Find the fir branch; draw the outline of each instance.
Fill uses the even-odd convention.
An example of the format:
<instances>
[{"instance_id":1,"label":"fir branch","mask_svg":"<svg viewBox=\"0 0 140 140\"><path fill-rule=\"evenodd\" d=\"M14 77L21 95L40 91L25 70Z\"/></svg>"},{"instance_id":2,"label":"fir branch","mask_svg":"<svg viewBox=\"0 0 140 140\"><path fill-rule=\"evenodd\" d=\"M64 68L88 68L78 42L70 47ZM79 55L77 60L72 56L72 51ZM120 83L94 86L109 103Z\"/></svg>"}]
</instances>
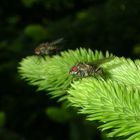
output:
<instances>
[{"instance_id":1,"label":"fir branch","mask_svg":"<svg viewBox=\"0 0 140 140\"><path fill-rule=\"evenodd\" d=\"M75 51L70 50L67 52L62 52L60 56L58 55L51 57L47 57L30 56L22 60L18 69L20 74L23 79L27 80L30 84L38 86L38 90L45 90L54 97L59 97L59 100L67 99L71 102L73 106L80 108L80 112L85 114L89 114L88 117L89 120L98 120L104 123L100 128L103 130L112 130L109 134L109 136L128 136L130 140L135 140L140 139L140 127L139 120L140 116L139 112L140 112L139 106L140 98L139 96L140 92L140 60L133 61L129 59L115 57L112 61L102 64L101 66L106 73L106 79L102 79L102 77L88 77L74 81L72 76L69 73L72 66L79 62L93 62L96 60L112 56L112 55L107 52L105 56L100 52L97 51L93 52L89 49L90 50L82 49L78 49ZM71 83L73 84L71 89Z\"/></svg>"},{"instance_id":2,"label":"fir branch","mask_svg":"<svg viewBox=\"0 0 140 140\"><path fill-rule=\"evenodd\" d=\"M49 91L49 95L50 94L54 97L61 96L60 100L62 100L66 98L62 95L66 95L66 90L69 88L73 78L69 73L71 67L76 64L76 63L85 61L86 62L92 62L99 59L104 58L103 54L101 52L95 51L95 53L89 49L88 50L84 49L81 48L74 51L70 50L67 52L63 52L62 51L61 56L57 55L51 58L46 56L47 57L30 56L26 58L25 58L20 62L19 71L20 74L23 79L27 80L30 84L39 86L38 87L38 90L45 90ZM105 55L109 57L110 56L108 52Z\"/></svg>"},{"instance_id":3,"label":"fir branch","mask_svg":"<svg viewBox=\"0 0 140 140\"><path fill-rule=\"evenodd\" d=\"M60 57L57 55L52 58L46 56L45 58L40 57L36 56L30 56L26 58L23 59L20 63L19 72L23 78L30 82L30 84L34 85L38 85L40 90L45 89L52 91L60 91L65 90L69 87L72 80L72 78L70 74L69 75L70 68L74 65L79 62L94 62L94 61L105 57L109 57L113 55L107 52L105 56L101 52L95 51L95 53L93 52L89 49L88 51L84 49L78 49L75 51L62 52ZM108 73L107 78L116 81L120 82L120 84L124 84L139 88L140 88L140 68L139 61L133 62L133 61L129 59L121 58L116 57L113 61L111 61L108 63L102 64L103 69ZM56 93L56 96L60 96L58 95Z\"/></svg>"},{"instance_id":4,"label":"fir branch","mask_svg":"<svg viewBox=\"0 0 140 140\"><path fill-rule=\"evenodd\" d=\"M80 113L87 114L88 114L88 120L92 121L97 120L98 120L104 123L104 124L99 127L103 130L110 130L109 135L109 136L113 137L114 136L122 136L129 137L128 140L136 140L140 139L140 105L139 107L140 99L140 91L137 89L134 90L131 86L127 87L125 85L121 85L117 82L109 80L107 82L105 81L91 78L87 78L72 84L72 89L69 89L69 95L68 100L71 102L72 106L78 107L80 111Z\"/></svg>"},{"instance_id":5,"label":"fir branch","mask_svg":"<svg viewBox=\"0 0 140 140\"><path fill-rule=\"evenodd\" d=\"M111 74L110 80L111 78L113 81L117 81L121 84L125 84L127 86L133 86L135 88L140 88L140 61L138 60L134 61L134 62L130 59L126 59L122 57L123 58L118 58L116 57L114 62L107 63L104 65L104 69L109 69L109 71Z\"/></svg>"}]
</instances>

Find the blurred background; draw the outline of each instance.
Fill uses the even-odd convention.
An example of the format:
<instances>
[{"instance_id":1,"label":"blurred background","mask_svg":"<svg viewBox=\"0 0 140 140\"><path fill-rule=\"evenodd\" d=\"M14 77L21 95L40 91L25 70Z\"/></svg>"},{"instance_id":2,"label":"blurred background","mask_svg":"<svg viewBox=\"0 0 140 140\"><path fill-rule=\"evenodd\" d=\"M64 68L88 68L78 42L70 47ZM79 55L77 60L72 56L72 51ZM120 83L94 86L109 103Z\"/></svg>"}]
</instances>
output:
<instances>
[{"instance_id":1,"label":"blurred background","mask_svg":"<svg viewBox=\"0 0 140 140\"><path fill-rule=\"evenodd\" d=\"M57 39L62 37L64 38L63 45L63 50L74 49L82 47L101 50L104 52L108 50L118 56L123 56L135 59L139 58L140 54L140 0L58 0L1 0L0 5L0 80L0 140L110 140L103 132L102 135L97 128L99 125L99 121L92 124L84 120L85 116L79 116L71 109L65 110L65 104L57 103L57 99L52 99L42 91L43 92L36 92L37 87L30 86L20 78L17 72L17 68L22 58L30 55L34 55L34 48L40 43Z\"/></svg>"}]
</instances>

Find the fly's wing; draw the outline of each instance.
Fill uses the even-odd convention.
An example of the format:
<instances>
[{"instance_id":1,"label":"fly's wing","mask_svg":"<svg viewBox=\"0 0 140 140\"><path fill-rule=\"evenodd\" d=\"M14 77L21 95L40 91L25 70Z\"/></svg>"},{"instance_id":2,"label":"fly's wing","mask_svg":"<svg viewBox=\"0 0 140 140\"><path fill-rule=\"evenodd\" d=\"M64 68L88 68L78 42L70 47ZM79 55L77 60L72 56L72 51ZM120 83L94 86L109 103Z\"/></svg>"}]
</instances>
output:
<instances>
[{"instance_id":1,"label":"fly's wing","mask_svg":"<svg viewBox=\"0 0 140 140\"><path fill-rule=\"evenodd\" d=\"M46 47L53 47L57 44L61 42L63 39L64 38L60 38L56 40L55 41L43 43L39 44L39 47L43 47L41 46Z\"/></svg>"},{"instance_id":2,"label":"fly's wing","mask_svg":"<svg viewBox=\"0 0 140 140\"><path fill-rule=\"evenodd\" d=\"M99 66L105 63L112 61L115 57L113 56L111 57L105 58L93 61L94 62L90 62L87 64L91 65L94 65Z\"/></svg>"},{"instance_id":3,"label":"fly's wing","mask_svg":"<svg viewBox=\"0 0 140 140\"><path fill-rule=\"evenodd\" d=\"M57 44L61 42L63 39L64 38L60 38L50 43L51 46L52 44L52 46Z\"/></svg>"},{"instance_id":4,"label":"fly's wing","mask_svg":"<svg viewBox=\"0 0 140 140\"><path fill-rule=\"evenodd\" d=\"M46 49L48 45L48 42L44 43L42 43L37 46L37 49L38 47L41 51L42 48Z\"/></svg>"},{"instance_id":5,"label":"fly's wing","mask_svg":"<svg viewBox=\"0 0 140 140\"><path fill-rule=\"evenodd\" d=\"M63 40L63 38L60 38L50 43L50 45L54 51L55 50L57 53L60 52L62 49L64 47L59 45L59 46L56 45L62 42Z\"/></svg>"}]
</instances>

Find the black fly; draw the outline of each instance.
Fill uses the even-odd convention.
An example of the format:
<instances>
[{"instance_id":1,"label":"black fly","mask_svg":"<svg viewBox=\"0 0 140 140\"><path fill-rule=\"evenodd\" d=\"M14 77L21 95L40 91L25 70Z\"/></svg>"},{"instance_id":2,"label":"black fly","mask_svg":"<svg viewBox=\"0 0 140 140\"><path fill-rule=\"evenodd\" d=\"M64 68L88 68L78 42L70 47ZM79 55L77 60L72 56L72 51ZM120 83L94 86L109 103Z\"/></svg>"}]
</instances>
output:
<instances>
[{"instance_id":1,"label":"black fly","mask_svg":"<svg viewBox=\"0 0 140 140\"><path fill-rule=\"evenodd\" d=\"M63 39L64 38L59 38L61 39L58 39L52 42L41 43L38 47L36 47L34 51L36 55L41 55L42 56L46 55L51 56L55 54L57 54L57 52L61 49L57 47L57 44L61 42Z\"/></svg>"},{"instance_id":2,"label":"black fly","mask_svg":"<svg viewBox=\"0 0 140 140\"><path fill-rule=\"evenodd\" d=\"M98 75L102 76L104 71L103 70L103 69L100 65L104 63L108 62L114 59L114 57L109 57L107 58L96 60L93 62L80 62L76 64L71 68L69 73L74 76L82 78L82 77L93 76Z\"/></svg>"}]
</instances>

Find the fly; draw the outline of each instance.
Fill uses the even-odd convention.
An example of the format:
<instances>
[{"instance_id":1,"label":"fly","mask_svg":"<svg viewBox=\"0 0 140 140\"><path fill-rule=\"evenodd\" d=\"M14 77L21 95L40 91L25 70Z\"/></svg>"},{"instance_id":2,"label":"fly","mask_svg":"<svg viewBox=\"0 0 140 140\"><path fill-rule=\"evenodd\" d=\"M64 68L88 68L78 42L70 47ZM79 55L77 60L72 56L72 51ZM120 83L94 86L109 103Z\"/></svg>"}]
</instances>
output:
<instances>
[{"instance_id":1,"label":"fly","mask_svg":"<svg viewBox=\"0 0 140 140\"><path fill-rule=\"evenodd\" d=\"M71 68L69 73L74 76L79 77L85 77L98 75L103 76L104 71L103 70L103 69L100 65L107 62L111 61L111 60L115 58L113 57L107 57L109 58L100 59L93 62L80 62L75 65Z\"/></svg>"},{"instance_id":2,"label":"fly","mask_svg":"<svg viewBox=\"0 0 140 140\"><path fill-rule=\"evenodd\" d=\"M36 47L34 51L36 55L41 55L42 56L46 55L51 56L54 54L55 54L59 51L59 47L58 49L57 44L59 44L63 39L64 38L60 38L52 42L41 43L38 47Z\"/></svg>"}]
</instances>

